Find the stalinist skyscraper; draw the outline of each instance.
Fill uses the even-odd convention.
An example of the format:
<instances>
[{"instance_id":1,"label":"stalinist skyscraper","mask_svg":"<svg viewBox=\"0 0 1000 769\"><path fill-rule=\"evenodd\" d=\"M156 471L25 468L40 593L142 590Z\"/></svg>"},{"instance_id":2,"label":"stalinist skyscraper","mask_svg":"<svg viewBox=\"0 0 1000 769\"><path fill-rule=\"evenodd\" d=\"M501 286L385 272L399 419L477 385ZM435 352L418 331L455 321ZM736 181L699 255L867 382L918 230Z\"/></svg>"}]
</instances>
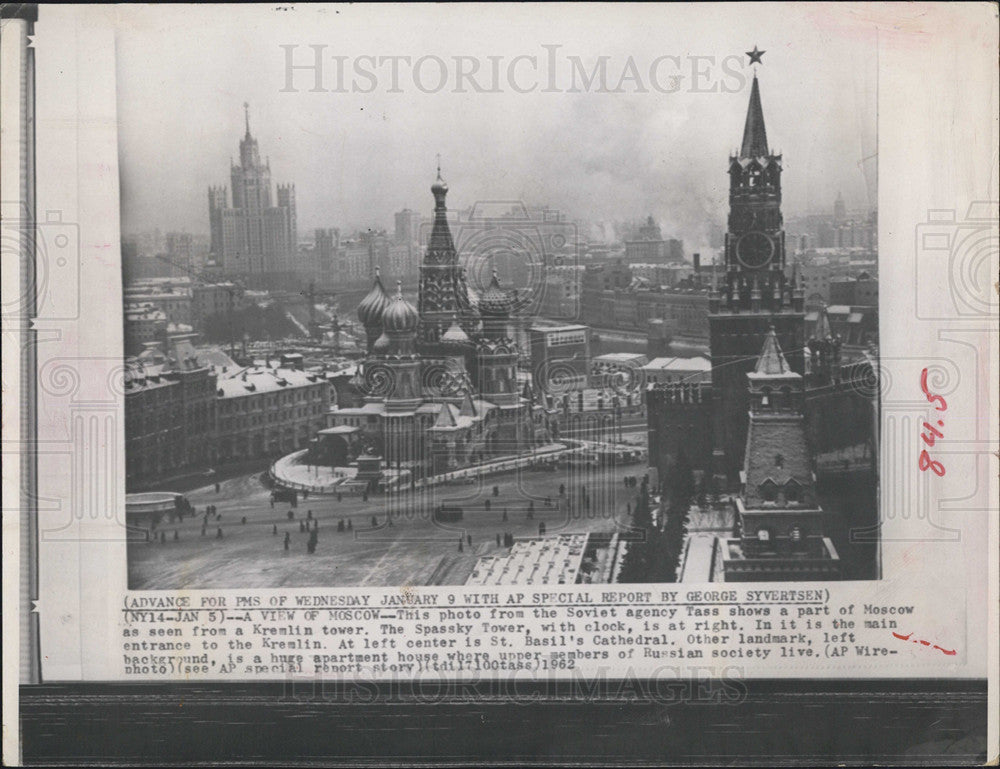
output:
<instances>
[{"instance_id":1,"label":"stalinist skyscraper","mask_svg":"<svg viewBox=\"0 0 1000 769\"><path fill-rule=\"evenodd\" d=\"M297 242L295 188L293 184L277 185L277 204L272 203L270 160L261 161L257 140L251 135L249 121L249 105L244 104L246 129L239 146L239 164L231 164L232 206L228 204L226 187L210 187L208 192L212 255L224 274L232 276L248 276L288 272L295 269Z\"/></svg>"}]
</instances>

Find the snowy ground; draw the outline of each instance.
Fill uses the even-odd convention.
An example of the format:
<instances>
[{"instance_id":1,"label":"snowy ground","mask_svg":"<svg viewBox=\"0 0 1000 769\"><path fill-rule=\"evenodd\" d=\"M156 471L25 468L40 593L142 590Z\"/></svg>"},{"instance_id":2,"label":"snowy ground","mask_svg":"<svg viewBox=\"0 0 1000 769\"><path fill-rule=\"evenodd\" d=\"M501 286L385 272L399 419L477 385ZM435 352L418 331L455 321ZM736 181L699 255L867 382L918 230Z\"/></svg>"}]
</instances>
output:
<instances>
[{"instance_id":1,"label":"snowy ground","mask_svg":"<svg viewBox=\"0 0 1000 769\"><path fill-rule=\"evenodd\" d=\"M199 514L180 523L162 523L157 532L166 532L166 542L129 542L129 584L132 589L229 588L251 587L463 584L480 556L503 552L495 537L509 531L516 536L537 536L539 522L545 521L548 534L612 530L627 526L636 491L623 486L623 476L644 474L644 464L604 468L569 467L556 470L526 469L486 478L479 483L442 485L391 498L378 494L366 502L359 496L301 498L295 509L287 503L270 504L270 491L262 485L257 474L224 481L218 494L212 485L186 494ZM463 507L464 519L451 525L434 522L430 512L442 503ZM318 524L318 546L315 554L307 554L306 544L310 535L299 529L309 510ZM222 518L210 520L202 537L203 513L207 504L215 504ZM575 503L559 505L559 484L565 484ZM586 485L590 499L589 508L579 503L579 485ZM352 531L337 532L338 520L351 521ZM529 502L534 501L534 518L529 520L526 513ZM473 540L459 551L458 540L469 536ZM290 537L290 550L283 548L286 531ZM544 498L551 497L554 507L545 507ZM499 497L492 497L493 485L499 486ZM393 526L387 523L391 510Z\"/></svg>"}]
</instances>

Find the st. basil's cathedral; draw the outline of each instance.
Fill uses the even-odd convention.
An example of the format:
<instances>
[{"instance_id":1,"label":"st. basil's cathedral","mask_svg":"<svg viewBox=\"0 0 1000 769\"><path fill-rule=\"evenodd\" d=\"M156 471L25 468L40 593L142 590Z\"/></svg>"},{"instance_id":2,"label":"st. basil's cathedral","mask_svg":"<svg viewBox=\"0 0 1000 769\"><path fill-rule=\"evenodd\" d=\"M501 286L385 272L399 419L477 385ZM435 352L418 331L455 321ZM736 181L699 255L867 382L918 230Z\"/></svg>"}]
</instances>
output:
<instances>
[{"instance_id":1,"label":"st. basil's cathedral","mask_svg":"<svg viewBox=\"0 0 1000 769\"><path fill-rule=\"evenodd\" d=\"M354 382L364 398L360 406L333 409L330 427L319 434L324 460L337 465L358 461L359 477L405 475L414 478L461 469L498 457L524 453L549 440L548 413L535 399L530 383L519 384L517 372L520 351L512 329L517 293L501 287L496 271L488 287L475 298L469 289L447 219L446 199L448 187L439 174L431 189L435 202L435 215L428 244L420 269L417 308L403 297L400 283L390 295L376 269L373 286L356 310L366 336L366 353Z\"/></svg>"}]
</instances>

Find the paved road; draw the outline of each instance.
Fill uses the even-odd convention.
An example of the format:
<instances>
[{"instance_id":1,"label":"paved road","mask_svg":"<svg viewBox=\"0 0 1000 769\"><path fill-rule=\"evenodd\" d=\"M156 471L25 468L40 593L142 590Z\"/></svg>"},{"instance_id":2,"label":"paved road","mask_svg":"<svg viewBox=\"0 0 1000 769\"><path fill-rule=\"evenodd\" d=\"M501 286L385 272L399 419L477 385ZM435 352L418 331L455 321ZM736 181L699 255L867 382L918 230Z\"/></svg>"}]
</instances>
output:
<instances>
[{"instance_id":1,"label":"paved road","mask_svg":"<svg viewBox=\"0 0 1000 769\"><path fill-rule=\"evenodd\" d=\"M627 524L635 493L621 482L625 475L643 475L644 465L593 468L568 467L553 471L527 470L486 478L482 485L444 485L394 499L375 494L367 503L359 497L301 499L294 509L287 503L269 504L269 492L253 474L224 481L218 494L212 485L186 494L199 513L179 523L163 523L157 530L166 534L166 542L129 542L129 582L132 589L227 588L251 587L463 584L479 556L500 551L495 536L508 531L516 536L537 535L539 522L545 521L548 534L584 531L610 531ZM434 522L430 513L441 502L463 507L464 519L451 525ZM308 534L299 529L309 510L318 524L318 546L315 554L307 554ZM222 518L209 520L204 537L201 533L205 505L215 504ZM560 483L576 493L573 506L559 500ZM578 488L585 484L590 496L589 509L580 506ZM336 530L338 521L351 521L352 530L341 533ZM534 518L529 520L526 513L529 502L534 501ZM459 552L458 539L472 536L472 546L466 540ZM282 547L286 531L290 538L290 550ZM544 498L551 497L554 506L545 507ZM493 485L499 486L499 496L492 497ZM509 520L502 520L506 508Z\"/></svg>"}]
</instances>

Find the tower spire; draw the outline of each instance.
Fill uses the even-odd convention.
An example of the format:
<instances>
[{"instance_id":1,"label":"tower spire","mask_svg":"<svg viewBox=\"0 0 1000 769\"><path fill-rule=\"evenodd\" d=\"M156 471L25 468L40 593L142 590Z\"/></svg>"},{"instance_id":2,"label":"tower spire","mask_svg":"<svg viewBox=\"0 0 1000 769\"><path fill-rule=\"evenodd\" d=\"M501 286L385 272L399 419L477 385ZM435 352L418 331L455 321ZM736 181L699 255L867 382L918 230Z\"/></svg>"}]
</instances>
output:
<instances>
[{"instance_id":1,"label":"tower spire","mask_svg":"<svg viewBox=\"0 0 1000 769\"><path fill-rule=\"evenodd\" d=\"M249 112L249 104L245 101L243 105L245 113L245 133L247 137L250 137Z\"/></svg>"},{"instance_id":2,"label":"tower spire","mask_svg":"<svg viewBox=\"0 0 1000 769\"><path fill-rule=\"evenodd\" d=\"M753 81L740 154L740 158L762 157L768 155L768 146L759 89L758 79L755 71Z\"/></svg>"},{"instance_id":3,"label":"tower spire","mask_svg":"<svg viewBox=\"0 0 1000 769\"><path fill-rule=\"evenodd\" d=\"M756 374L777 375L784 375L792 372L781 350L773 325L769 330L755 368Z\"/></svg>"},{"instance_id":4,"label":"tower spire","mask_svg":"<svg viewBox=\"0 0 1000 769\"><path fill-rule=\"evenodd\" d=\"M457 257L447 221L447 214L446 197L448 190L448 186L441 176L440 165L440 155L438 155L437 177L431 188L435 201L435 218L432 228L428 251L433 255L435 260L441 262L457 262Z\"/></svg>"}]
</instances>

